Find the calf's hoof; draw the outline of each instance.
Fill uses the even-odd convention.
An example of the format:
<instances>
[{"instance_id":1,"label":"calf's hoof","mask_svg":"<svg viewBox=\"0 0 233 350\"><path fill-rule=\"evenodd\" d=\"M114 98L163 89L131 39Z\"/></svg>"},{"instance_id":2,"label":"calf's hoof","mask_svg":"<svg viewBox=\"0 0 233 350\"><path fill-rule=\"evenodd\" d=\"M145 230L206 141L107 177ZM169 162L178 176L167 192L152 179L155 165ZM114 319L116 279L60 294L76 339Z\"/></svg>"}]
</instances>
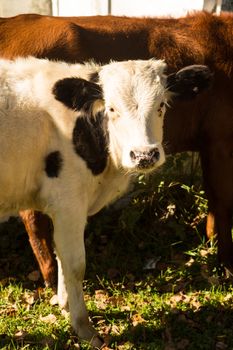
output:
<instances>
[{"instance_id":1,"label":"calf's hoof","mask_svg":"<svg viewBox=\"0 0 233 350\"><path fill-rule=\"evenodd\" d=\"M80 330L79 328L78 336L80 339L86 342L90 345L91 349L95 349L96 350L101 349L107 345L103 338L99 335L95 329L89 324L87 328Z\"/></svg>"},{"instance_id":2,"label":"calf's hoof","mask_svg":"<svg viewBox=\"0 0 233 350\"><path fill-rule=\"evenodd\" d=\"M102 349L102 348L106 346L106 345L103 339L97 334L95 335L94 335L90 342L91 347L96 350Z\"/></svg>"}]
</instances>

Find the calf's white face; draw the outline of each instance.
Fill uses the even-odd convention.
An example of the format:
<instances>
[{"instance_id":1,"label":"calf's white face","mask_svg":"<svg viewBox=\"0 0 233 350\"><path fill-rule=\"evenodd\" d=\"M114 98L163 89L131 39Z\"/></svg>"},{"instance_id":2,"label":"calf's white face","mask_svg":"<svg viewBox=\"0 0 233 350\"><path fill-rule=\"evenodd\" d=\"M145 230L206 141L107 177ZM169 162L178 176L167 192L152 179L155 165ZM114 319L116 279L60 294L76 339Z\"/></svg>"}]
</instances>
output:
<instances>
[{"instance_id":1,"label":"calf's white face","mask_svg":"<svg viewBox=\"0 0 233 350\"><path fill-rule=\"evenodd\" d=\"M139 61L115 62L103 67L99 73L100 83L103 89L103 93L108 121L109 139L109 150L112 158L117 167L121 167L127 171L149 171L154 169L161 165L165 159L164 151L162 146L163 120L167 95L165 86L166 82L163 72L166 66L164 62L151 60L147 61Z\"/></svg>"}]
</instances>

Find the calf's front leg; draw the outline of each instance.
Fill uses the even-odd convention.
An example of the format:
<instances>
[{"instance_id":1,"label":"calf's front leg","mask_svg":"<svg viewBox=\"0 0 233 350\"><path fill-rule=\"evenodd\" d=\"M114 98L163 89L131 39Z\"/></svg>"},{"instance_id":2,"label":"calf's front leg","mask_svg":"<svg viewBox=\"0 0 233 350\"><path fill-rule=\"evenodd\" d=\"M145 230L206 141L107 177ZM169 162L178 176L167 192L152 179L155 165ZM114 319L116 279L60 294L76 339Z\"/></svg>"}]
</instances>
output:
<instances>
[{"instance_id":1,"label":"calf's front leg","mask_svg":"<svg viewBox=\"0 0 233 350\"><path fill-rule=\"evenodd\" d=\"M65 283L64 275L61 262L58 256L57 256L58 274L58 281L57 290L58 302L61 309L65 309L67 311L69 310L68 299L67 291Z\"/></svg>"},{"instance_id":2,"label":"calf's front leg","mask_svg":"<svg viewBox=\"0 0 233 350\"><path fill-rule=\"evenodd\" d=\"M59 260L59 269L62 269L64 276L65 288L62 284L62 280L58 282L60 283L58 292L60 305L64 308L64 302L66 305L66 297L63 292L67 290L70 315L72 327L81 339L89 341L94 348L101 348L103 342L96 331L90 324L83 294L83 281L85 270L85 259L84 232L87 215L80 211L80 207L67 210L63 209L59 212L57 212L53 219L54 227L54 239L56 251Z\"/></svg>"}]
</instances>

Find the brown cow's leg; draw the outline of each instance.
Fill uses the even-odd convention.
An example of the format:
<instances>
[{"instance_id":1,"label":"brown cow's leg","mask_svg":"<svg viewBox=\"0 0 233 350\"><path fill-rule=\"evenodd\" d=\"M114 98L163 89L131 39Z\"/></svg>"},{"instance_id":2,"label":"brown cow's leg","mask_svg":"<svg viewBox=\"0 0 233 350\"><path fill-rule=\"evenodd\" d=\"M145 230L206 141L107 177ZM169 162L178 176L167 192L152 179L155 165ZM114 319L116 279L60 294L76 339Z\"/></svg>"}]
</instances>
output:
<instances>
[{"instance_id":1,"label":"brown cow's leg","mask_svg":"<svg viewBox=\"0 0 233 350\"><path fill-rule=\"evenodd\" d=\"M37 260L43 277L46 285L47 286L55 288L57 280L57 266L53 248L52 230L53 231L52 223L48 216L36 211L30 210L25 211L21 211L19 214L22 219L29 237L29 240L34 253Z\"/></svg>"},{"instance_id":2,"label":"brown cow's leg","mask_svg":"<svg viewBox=\"0 0 233 350\"><path fill-rule=\"evenodd\" d=\"M222 141L222 143L209 143L209 148L206 147L205 152L201 153L203 173L207 197L209 202L209 207L210 215L207 222L207 233L210 234L213 232L217 234L218 246L218 254L219 262L225 266L233 274L233 246L231 230L232 226L233 206L233 161L230 155L229 146Z\"/></svg>"},{"instance_id":3,"label":"brown cow's leg","mask_svg":"<svg viewBox=\"0 0 233 350\"><path fill-rule=\"evenodd\" d=\"M215 207L215 228L217 233L218 245L218 256L219 260L227 269L230 274L233 275L233 247L231 231L232 221L232 213L230 209L225 207L223 203L218 203L220 204Z\"/></svg>"},{"instance_id":4,"label":"brown cow's leg","mask_svg":"<svg viewBox=\"0 0 233 350\"><path fill-rule=\"evenodd\" d=\"M215 226L215 222L213 213L209 212L207 218L206 229L206 233L208 240L213 241L214 237L216 234Z\"/></svg>"}]
</instances>

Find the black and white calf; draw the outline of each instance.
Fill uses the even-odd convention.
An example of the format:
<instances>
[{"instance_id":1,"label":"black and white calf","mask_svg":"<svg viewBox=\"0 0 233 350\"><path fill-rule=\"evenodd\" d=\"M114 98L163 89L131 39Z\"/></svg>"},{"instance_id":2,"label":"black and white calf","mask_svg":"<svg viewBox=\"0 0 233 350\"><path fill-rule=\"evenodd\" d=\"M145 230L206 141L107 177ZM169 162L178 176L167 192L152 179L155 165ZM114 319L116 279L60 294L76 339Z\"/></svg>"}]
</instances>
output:
<instances>
[{"instance_id":1,"label":"black and white calf","mask_svg":"<svg viewBox=\"0 0 233 350\"><path fill-rule=\"evenodd\" d=\"M0 215L7 215L23 209L32 208L48 214L52 219L54 227L54 242L59 264L59 281L58 292L60 305L65 307L67 290L72 326L80 337L89 340L93 346L100 347L102 342L88 321L88 316L83 297L82 283L85 267L84 230L88 215L92 215L126 191L133 174L152 171L164 162L165 158L161 143L162 137L163 117L167 101L172 92L190 97L209 85L210 73L206 67L194 66L169 77L164 76L165 62L156 60L140 61L114 62L102 67L94 64L74 65L31 58L12 61L0 60Z\"/></svg>"}]
</instances>

